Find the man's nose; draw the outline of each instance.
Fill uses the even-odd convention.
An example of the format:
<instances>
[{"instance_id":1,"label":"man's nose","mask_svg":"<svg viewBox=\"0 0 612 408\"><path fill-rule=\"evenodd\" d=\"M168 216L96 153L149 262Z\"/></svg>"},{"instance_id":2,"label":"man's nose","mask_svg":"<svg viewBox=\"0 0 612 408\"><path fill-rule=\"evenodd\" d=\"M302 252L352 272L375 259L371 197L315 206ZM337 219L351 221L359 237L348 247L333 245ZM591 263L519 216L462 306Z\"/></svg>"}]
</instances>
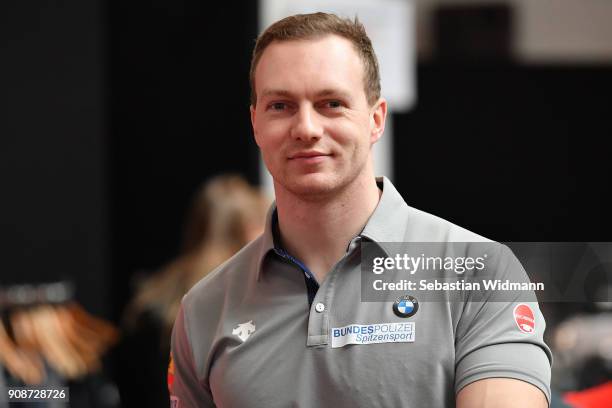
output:
<instances>
[{"instance_id":1,"label":"man's nose","mask_svg":"<svg viewBox=\"0 0 612 408\"><path fill-rule=\"evenodd\" d=\"M322 127L316 111L312 106L302 106L294 117L294 121L291 132L291 136L296 139L299 139L305 141L311 141L320 138L322 135Z\"/></svg>"}]
</instances>

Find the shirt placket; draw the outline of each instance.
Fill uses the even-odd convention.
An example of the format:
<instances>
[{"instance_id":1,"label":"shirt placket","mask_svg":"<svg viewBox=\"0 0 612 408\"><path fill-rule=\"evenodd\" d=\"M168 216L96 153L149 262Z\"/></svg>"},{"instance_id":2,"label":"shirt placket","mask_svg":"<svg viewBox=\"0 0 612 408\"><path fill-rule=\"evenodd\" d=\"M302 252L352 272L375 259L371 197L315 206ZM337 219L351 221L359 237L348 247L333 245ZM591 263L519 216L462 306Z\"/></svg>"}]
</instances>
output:
<instances>
[{"instance_id":1,"label":"shirt placket","mask_svg":"<svg viewBox=\"0 0 612 408\"><path fill-rule=\"evenodd\" d=\"M319 284L311 271L303 263L280 248L276 248L275 252L280 256L289 262L297 266L304 274L308 297L309 311L307 346L312 347L317 347L326 346L329 342L329 318L331 311L331 305L333 298L336 279L346 260L355 249L361 237L357 237L350 242L344 257L333 268L321 286Z\"/></svg>"}]
</instances>

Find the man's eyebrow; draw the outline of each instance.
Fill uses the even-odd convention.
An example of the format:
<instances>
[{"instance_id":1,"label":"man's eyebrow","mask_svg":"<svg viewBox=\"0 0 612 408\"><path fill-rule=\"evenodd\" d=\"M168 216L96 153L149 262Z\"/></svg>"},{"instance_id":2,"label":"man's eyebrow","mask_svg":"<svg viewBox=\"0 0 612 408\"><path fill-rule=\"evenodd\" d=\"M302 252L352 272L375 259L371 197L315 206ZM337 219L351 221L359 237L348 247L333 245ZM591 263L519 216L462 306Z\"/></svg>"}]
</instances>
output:
<instances>
[{"instance_id":1,"label":"man's eyebrow","mask_svg":"<svg viewBox=\"0 0 612 408\"><path fill-rule=\"evenodd\" d=\"M318 97L335 96L346 99L350 99L350 93L339 89L330 88L326 88L316 93L315 96ZM286 97L290 98L294 96L291 92L286 90L280 89L265 89L262 93L262 97L279 96Z\"/></svg>"},{"instance_id":2,"label":"man's eyebrow","mask_svg":"<svg viewBox=\"0 0 612 408\"><path fill-rule=\"evenodd\" d=\"M342 90L340 89L336 89L331 88L327 89L323 89L315 95L318 97L335 96L345 99L350 99L350 93Z\"/></svg>"},{"instance_id":3,"label":"man's eyebrow","mask_svg":"<svg viewBox=\"0 0 612 408\"><path fill-rule=\"evenodd\" d=\"M286 90L280 89L265 89L262 93L262 97L277 96L290 97L294 94Z\"/></svg>"}]
</instances>

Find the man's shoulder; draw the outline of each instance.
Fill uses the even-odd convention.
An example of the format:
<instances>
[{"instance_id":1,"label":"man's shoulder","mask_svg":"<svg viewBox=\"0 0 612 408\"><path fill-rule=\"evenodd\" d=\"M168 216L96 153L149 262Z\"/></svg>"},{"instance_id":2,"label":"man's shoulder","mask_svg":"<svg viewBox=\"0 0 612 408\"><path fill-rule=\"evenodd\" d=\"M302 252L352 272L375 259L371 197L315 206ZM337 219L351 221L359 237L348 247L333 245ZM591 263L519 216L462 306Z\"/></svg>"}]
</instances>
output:
<instances>
[{"instance_id":1,"label":"man's shoulder","mask_svg":"<svg viewBox=\"0 0 612 408\"><path fill-rule=\"evenodd\" d=\"M365 233L375 240L383 242L490 242L490 240L469 230L440 217L410 206L402 195L386 177L377 179L379 186L382 181L383 194L378 206L365 229Z\"/></svg>"},{"instance_id":2,"label":"man's shoulder","mask_svg":"<svg viewBox=\"0 0 612 408\"><path fill-rule=\"evenodd\" d=\"M256 273L260 261L262 246L262 238L261 236L245 246L234 255L209 273L191 288L183 298L183 303L187 309L199 309L202 307L212 306L215 302L219 302L228 295L235 297L239 297L249 285L252 280L256 279Z\"/></svg>"},{"instance_id":3,"label":"man's shoulder","mask_svg":"<svg viewBox=\"0 0 612 408\"><path fill-rule=\"evenodd\" d=\"M263 243L261 236L244 247L236 254L212 271L192 287L182 299L183 331L177 333L176 336L186 336L190 345L197 372L204 377L208 371L210 360L208 353L214 343L217 332L227 332L227 323L240 307L244 298L249 295L249 290L253 288Z\"/></svg>"},{"instance_id":4,"label":"man's shoulder","mask_svg":"<svg viewBox=\"0 0 612 408\"><path fill-rule=\"evenodd\" d=\"M440 217L407 205L406 209L408 216L407 218L408 222L406 232L406 241L435 242L491 242L491 240Z\"/></svg>"}]
</instances>

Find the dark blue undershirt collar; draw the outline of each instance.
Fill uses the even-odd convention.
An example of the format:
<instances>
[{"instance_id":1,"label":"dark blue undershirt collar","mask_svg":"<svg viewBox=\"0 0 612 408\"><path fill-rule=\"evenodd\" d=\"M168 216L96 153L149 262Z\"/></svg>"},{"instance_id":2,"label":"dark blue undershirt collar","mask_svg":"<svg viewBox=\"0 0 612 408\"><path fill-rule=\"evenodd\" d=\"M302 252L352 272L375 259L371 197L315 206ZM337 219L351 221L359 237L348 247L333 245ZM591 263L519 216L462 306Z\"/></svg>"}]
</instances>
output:
<instances>
[{"instance_id":1,"label":"dark blue undershirt collar","mask_svg":"<svg viewBox=\"0 0 612 408\"><path fill-rule=\"evenodd\" d=\"M309 305L310 308L314 299L319 288L319 285L314 275L303 262L294 257L281 247L280 242L280 231L278 225L277 209L272 215L272 230L274 246L274 252L286 261L295 265L303 272L306 286Z\"/></svg>"}]
</instances>

